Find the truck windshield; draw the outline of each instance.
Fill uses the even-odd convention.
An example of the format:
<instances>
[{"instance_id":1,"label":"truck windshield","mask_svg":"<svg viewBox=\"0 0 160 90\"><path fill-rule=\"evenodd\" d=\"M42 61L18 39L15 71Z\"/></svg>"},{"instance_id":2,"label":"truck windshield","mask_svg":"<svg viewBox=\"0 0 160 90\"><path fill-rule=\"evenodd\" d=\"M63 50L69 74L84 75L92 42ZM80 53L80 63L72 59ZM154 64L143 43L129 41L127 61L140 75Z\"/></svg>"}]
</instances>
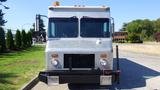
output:
<instances>
[{"instance_id":1,"label":"truck windshield","mask_svg":"<svg viewBox=\"0 0 160 90\"><path fill-rule=\"evenodd\" d=\"M98 37L101 38L106 37L110 37L109 24L109 19L105 18L82 18L81 21L81 27L80 25L81 29L81 34L80 32L82 38L83 37L96 37L94 38Z\"/></svg>"},{"instance_id":2,"label":"truck windshield","mask_svg":"<svg viewBox=\"0 0 160 90\"><path fill-rule=\"evenodd\" d=\"M65 38L70 37L70 38L74 37L78 37L78 18L50 18L49 21L49 28L48 37L51 38Z\"/></svg>"}]
</instances>

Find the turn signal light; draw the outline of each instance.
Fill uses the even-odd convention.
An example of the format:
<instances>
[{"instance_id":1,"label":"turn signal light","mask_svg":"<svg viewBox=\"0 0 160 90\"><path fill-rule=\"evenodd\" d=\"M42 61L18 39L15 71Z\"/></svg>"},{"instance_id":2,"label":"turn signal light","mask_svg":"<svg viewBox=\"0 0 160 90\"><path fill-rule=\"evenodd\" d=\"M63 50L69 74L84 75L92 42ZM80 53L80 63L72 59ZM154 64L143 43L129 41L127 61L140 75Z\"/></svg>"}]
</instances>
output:
<instances>
[{"instance_id":1,"label":"turn signal light","mask_svg":"<svg viewBox=\"0 0 160 90\"><path fill-rule=\"evenodd\" d=\"M58 54L53 54L50 56L54 59L58 58Z\"/></svg>"},{"instance_id":2,"label":"turn signal light","mask_svg":"<svg viewBox=\"0 0 160 90\"><path fill-rule=\"evenodd\" d=\"M108 57L106 53L104 53L100 55L101 60L102 59L106 59Z\"/></svg>"},{"instance_id":3,"label":"turn signal light","mask_svg":"<svg viewBox=\"0 0 160 90\"><path fill-rule=\"evenodd\" d=\"M53 3L53 6L60 6L60 3L57 1Z\"/></svg>"}]
</instances>

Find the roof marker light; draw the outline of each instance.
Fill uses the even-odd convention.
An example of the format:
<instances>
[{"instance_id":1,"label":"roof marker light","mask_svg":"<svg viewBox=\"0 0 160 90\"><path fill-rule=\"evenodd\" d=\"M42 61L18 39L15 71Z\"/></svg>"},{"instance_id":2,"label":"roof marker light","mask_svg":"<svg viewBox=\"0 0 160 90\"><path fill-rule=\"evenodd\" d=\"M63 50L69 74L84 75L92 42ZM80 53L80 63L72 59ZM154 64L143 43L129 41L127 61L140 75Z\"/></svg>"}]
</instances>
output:
<instances>
[{"instance_id":1,"label":"roof marker light","mask_svg":"<svg viewBox=\"0 0 160 90\"><path fill-rule=\"evenodd\" d=\"M53 6L60 6L60 3L57 1L53 3Z\"/></svg>"}]
</instances>

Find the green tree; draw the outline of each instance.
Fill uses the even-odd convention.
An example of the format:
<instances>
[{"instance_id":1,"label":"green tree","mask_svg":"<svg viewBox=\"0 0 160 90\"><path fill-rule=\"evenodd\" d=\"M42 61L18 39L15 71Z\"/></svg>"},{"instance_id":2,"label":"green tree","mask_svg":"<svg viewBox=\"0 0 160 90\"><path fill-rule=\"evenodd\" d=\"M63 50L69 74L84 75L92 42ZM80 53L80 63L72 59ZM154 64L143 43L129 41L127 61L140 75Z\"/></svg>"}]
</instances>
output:
<instances>
[{"instance_id":1,"label":"green tree","mask_svg":"<svg viewBox=\"0 0 160 90\"><path fill-rule=\"evenodd\" d=\"M29 47L29 36L27 32L26 35L26 47Z\"/></svg>"},{"instance_id":2,"label":"green tree","mask_svg":"<svg viewBox=\"0 0 160 90\"><path fill-rule=\"evenodd\" d=\"M46 33L44 27L45 27L43 19L42 20L41 15L38 16L39 25L38 26L40 27L36 27L40 30L38 31L37 31L33 34L35 38L40 37L41 37L42 34L43 40L40 41L46 41Z\"/></svg>"},{"instance_id":3,"label":"green tree","mask_svg":"<svg viewBox=\"0 0 160 90\"><path fill-rule=\"evenodd\" d=\"M34 22L32 26L34 27L30 28L30 30L28 30L32 33L36 32L35 31L35 24Z\"/></svg>"},{"instance_id":4,"label":"green tree","mask_svg":"<svg viewBox=\"0 0 160 90\"><path fill-rule=\"evenodd\" d=\"M26 36L27 38L26 37L27 41L27 47L30 47L31 46L31 42L30 39L31 35L30 31L29 31Z\"/></svg>"},{"instance_id":5,"label":"green tree","mask_svg":"<svg viewBox=\"0 0 160 90\"><path fill-rule=\"evenodd\" d=\"M142 20L138 19L139 20L134 20L128 23L125 23L122 28L121 30L126 31L127 31L129 35L132 34L134 35L135 34L139 35L142 41L143 40L154 40L154 35L159 29L160 31L160 27L159 24L160 26L160 21L155 20L157 21L153 21L146 19Z\"/></svg>"},{"instance_id":6,"label":"green tree","mask_svg":"<svg viewBox=\"0 0 160 90\"><path fill-rule=\"evenodd\" d=\"M128 40L132 43L142 43L142 41L140 37L141 36L135 33L132 33L128 35Z\"/></svg>"},{"instance_id":7,"label":"green tree","mask_svg":"<svg viewBox=\"0 0 160 90\"><path fill-rule=\"evenodd\" d=\"M32 35L31 31L27 31L29 32L26 34L27 39L26 37L27 43L27 47L31 47L32 45Z\"/></svg>"},{"instance_id":8,"label":"green tree","mask_svg":"<svg viewBox=\"0 0 160 90\"><path fill-rule=\"evenodd\" d=\"M30 31L28 32L29 42L29 46L32 46L32 32Z\"/></svg>"},{"instance_id":9,"label":"green tree","mask_svg":"<svg viewBox=\"0 0 160 90\"><path fill-rule=\"evenodd\" d=\"M155 33L156 32L160 32L160 18L158 19L154 21L153 20L154 28Z\"/></svg>"},{"instance_id":10,"label":"green tree","mask_svg":"<svg viewBox=\"0 0 160 90\"><path fill-rule=\"evenodd\" d=\"M0 48L0 52L4 52L6 48L5 35L5 33L2 27L1 26L5 26L4 25L7 21L4 20L4 12L3 14L2 9L0 9ZM6 2L8 0L0 0L0 4L2 4L2 2ZM6 9L8 8L4 6Z\"/></svg>"},{"instance_id":11,"label":"green tree","mask_svg":"<svg viewBox=\"0 0 160 90\"><path fill-rule=\"evenodd\" d=\"M26 48L27 44L27 36L25 30L22 30L21 36L22 36L21 40L22 38L22 48Z\"/></svg>"},{"instance_id":12,"label":"green tree","mask_svg":"<svg viewBox=\"0 0 160 90\"><path fill-rule=\"evenodd\" d=\"M7 21L6 22L3 18L4 14L0 8L0 26L4 26L4 25Z\"/></svg>"},{"instance_id":13,"label":"green tree","mask_svg":"<svg viewBox=\"0 0 160 90\"><path fill-rule=\"evenodd\" d=\"M0 2L6 2L8 0L0 0Z\"/></svg>"},{"instance_id":14,"label":"green tree","mask_svg":"<svg viewBox=\"0 0 160 90\"><path fill-rule=\"evenodd\" d=\"M153 37L154 32L155 34L153 22L147 19L143 20L141 27L142 25L142 33L140 33L145 35L141 35L145 37L141 37L144 39L149 40L151 40Z\"/></svg>"},{"instance_id":15,"label":"green tree","mask_svg":"<svg viewBox=\"0 0 160 90\"><path fill-rule=\"evenodd\" d=\"M5 34L4 30L1 26L0 28L0 45L1 47L0 52L4 52L6 49L6 47Z\"/></svg>"},{"instance_id":16,"label":"green tree","mask_svg":"<svg viewBox=\"0 0 160 90\"><path fill-rule=\"evenodd\" d=\"M129 23L128 24L126 27L126 31L130 32L128 33L133 33L140 34L142 30L142 23L141 25L142 21L143 20L135 20Z\"/></svg>"},{"instance_id":17,"label":"green tree","mask_svg":"<svg viewBox=\"0 0 160 90\"><path fill-rule=\"evenodd\" d=\"M21 34L19 30L16 31L15 40L15 44L17 49L20 49L22 44L21 38Z\"/></svg>"},{"instance_id":18,"label":"green tree","mask_svg":"<svg viewBox=\"0 0 160 90\"><path fill-rule=\"evenodd\" d=\"M44 27L45 27L43 19L40 17L39 24L39 29L40 33L41 31L45 31Z\"/></svg>"},{"instance_id":19,"label":"green tree","mask_svg":"<svg viewBox=\"0 0 160 90\"><path fill-rule=\"evenodd\" d=\"M11 30L8 30L6 37L6 44L7 48L11 50L14 49L14 43L13 36Z\"/></svg>"},{"instance_id":20,"label":"green tree","mask_svg":"<svg viewBox=\"0 0 160 90\"><path fill-rule=\"evenodd\" d=\"M8 21L5 21L3 17L4 17L4 12L3 14L2 9L0 9L0 26L4 26L4 24ZM2 2L6 2L8 0L0 0L0 4L2 4ZM4 6L5 8L7 7L5 6Z\"/></svg>"},{"instance_id":21,"label":"green tree","mask_svg":"<svg viewBox=\"0 0 160 90\"><path fill-rule=\"evenodd\" d=\"M119 30L122 31L126 31L126 30L128 23L123 23L123 25L121 29Z\"/></svg>"},{"instance_id":22,"label":"green tree","mask_svg":"<svg viewBox=\"0 0 160 90\"><path fill-rule=\"evenodd\" d=\"M1 54L1 50L2 46L0 44L0 52Z\"/></svg>"}]
</instances>

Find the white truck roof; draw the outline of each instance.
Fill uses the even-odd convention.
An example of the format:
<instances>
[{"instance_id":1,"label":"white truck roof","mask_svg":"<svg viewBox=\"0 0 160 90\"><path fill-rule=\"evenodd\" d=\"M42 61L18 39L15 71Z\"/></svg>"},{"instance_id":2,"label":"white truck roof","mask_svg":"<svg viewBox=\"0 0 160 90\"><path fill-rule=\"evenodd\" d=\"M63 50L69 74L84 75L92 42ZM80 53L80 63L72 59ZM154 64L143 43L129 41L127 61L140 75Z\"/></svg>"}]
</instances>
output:
<instances>
[{"instance_id":1,"label":"white truck roof","mask_svg":"<svg viewBox=\"0 0 160 90\"><path fill-rule=\"evenodd\" d=\"M54 17L70 17L75 16L80 17L85 16L99 18L109 18L110 16L110 8L106 6L50 6L49 8L49 12L48 16L49 18Z\"/></svg>"},{"instance_id":2,"label":"white truck roof","mask_svg":"<svg viewBox=\"0 0 160 90\"><path fill-rule=\"evenodd\" d=\"M74 5L76 6L50 6L49 9L93 9L106 10L110 8L106 6L80 6Z\"/></svg>"}]
</instances>

